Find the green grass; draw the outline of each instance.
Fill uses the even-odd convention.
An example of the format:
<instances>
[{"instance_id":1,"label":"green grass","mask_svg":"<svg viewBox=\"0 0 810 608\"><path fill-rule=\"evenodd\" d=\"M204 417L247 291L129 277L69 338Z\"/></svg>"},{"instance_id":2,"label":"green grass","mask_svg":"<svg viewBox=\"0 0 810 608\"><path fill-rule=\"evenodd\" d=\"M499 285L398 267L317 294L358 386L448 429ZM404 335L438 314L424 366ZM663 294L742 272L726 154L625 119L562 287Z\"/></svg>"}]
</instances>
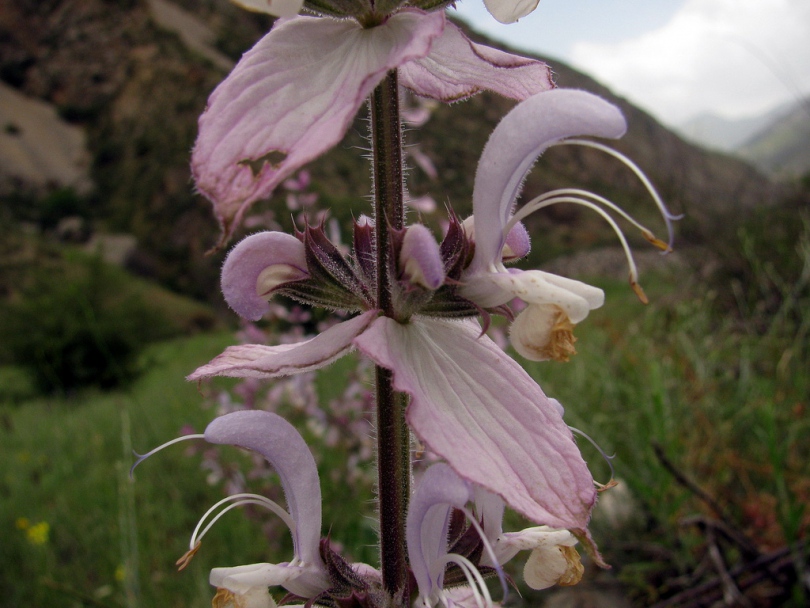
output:
<instances>
[{"instance_id":1,"label":"green grass","mask_svg":"<svg viewBox=\"0 0 810 608\"><path fill-rule=\"evenodd\" d=\"M199 433L216 414L195 385L185 382L184 376L234 342L233 334L219 333L180 339L151 346L143 357L147 371L128 390L106 393L88 390L71 398L31 398L21 403L0 394L0 462L4 463L0 480L0 565L0 606L162 606L185 607L210 605L212 590L207 581L209 568L255 562L288 560L293 553L289 536L280 526L278 542L267 542L261 524L237 511L219 520L186 571L178 573L173 563L188 549L188 539L200 515L223 496L221 486L208 486L199 453L189 457L183 444L171 447L145 461L129 479L133 448L142 453L181 434L183 425L191 425ZM325 494L338 497L326 520L336 541L345 544L356 558L374 562L376 552L373 522L358 513L373 513L372 497L353 492L341 480L322 475ZM318 388L322 399L336 397L352 360L351 356L337 363ZM246 472L252 467L248 456L235 449L219 448L222 462ZM48 523L47 541L40 544L30 537L42 522ZM24 383L13 368L2 368L0 379ZM217 385L233 384L223 379Z\"/></svg>"},{"instance_id":2,"label":"green grass","mask_svg":"<svg viewBox=\"0 0 810 608\"><path fill-rule=\"evenodd\" d=\"M692 570L705 537L697 529L680 525L690 515L721 516L676 481L653 451L656 444L678 470L708 493L721 507L725 518L764 552L800 540L810 520L804 506L810 499L810 418L807 414L810 379L806 376L807 353L797 352L789 340L740 332L731 318L718 317L712 310L712 294L689 288L697 296L660 297L662 285L652 276L651 305L644 307L632 301L629 290L613 295L614 286L605 285L609 303L577 328L579 354L566 364L545 363L526 366L548 393L564 403L568 423L588 433L609 454L614 454L615 477L628 488L635 508L630 519L619 524L597 504L593 528L597 539L624 581L636 584L635 592L642 606L655 600L659 591L637 583ZM605 482L610 470L597 451L582 439L578 441L597 479ZM610 491L601 498L610 503ZM626 507L627 495L619 494ZM666 553L671 560L659 560Z\"/></svg>"},{"instance_id":3,"label":"green grass","mask_svg":"<svg viewBox=\"0 0 810 608\"><path fill-rule=\"evenodd\" d=\"M201 430L216 413L200 408L202 399L195 386L184 381L185 374L220 351L233 337L220 333L165 343L147 350L151 370L126 392L104 393L85 392L70 399L39 399L0 409L0 460L4 463L0 485L0 525L4 539L0 546L0 606L205 606L210 600L206 571L215 564L226 565L266 559L254 526L239 516L225 518L187 571L178 575L172 564L187 548L187 538L204 509L221 497L221 490L207 486L199 458L185 457L180 445L144 462L133 482L127 474L132 461L130 445L141 453L180 434L181 425L189 424ZM35 544L21 527L20 517L32 524L47 522L49 529L47 543Z\"/></svg>"},{"instance_id":4,"label":"green grass","mask_svg":"<svg viewBox=\"0 0 810 608\"><path fill-rule=\"evenodd\" d=\"M678 295L663 280L648 276L645 284L652 302L647 308L637 303L625 284L604 283L609 303L577 328L579 354L567 364L547 363L526 365L548 393L564 403L568 423L588 433L608 453L615 453L616 475L630 495L615 494L632 508L628 517L606 515L612 489L596 512L593 529L597 541L641 606L657 598L664 578L692 570L704 546L697 530L678 525L684 517L695 514L716 515L673 479L652 451L655 443L682 472L716 498L736 525L766 550L800 538L808 518L802 507L810 498L808 397L810 381L804 373L808 355L775 331L759 336L739 331L732 319L718 318L712 311L712 293L702 293L699 285L680 285ZM211 567L288 559L291 553L288 534L268 543L257 520L235 512L220 520L185 573L176 573L173 563L187 548L187 539L199 516L223 495L221 488L208 485L199 454L189 457L182 443L152 457L138 468L134 482L128 476L132 448L142 452L179 435L184 424L200 431L217 413L183 376L233 342L233 336L219 332L150 346L144 357L147 372L125 391L106 393L88 391L70 398L29 398L0 406L0 525L4 535L0 548L0 606L207 606L211 598L206 574ZM358 559L375 562L371 497L323 474L325 505L324 527ZM337 395L354 359L346 357L319 377L318 392L323 401ZM584 440L578 441L598 480L607 481L610 472L600 455ZM219 448L225 462L246 471L249 462L235 450ZM0 380L16 382L18 396L26 391L14 370L2 369ZM48 524L47 540L35 537L40 521Z\"/></svg>"}]
</instances>

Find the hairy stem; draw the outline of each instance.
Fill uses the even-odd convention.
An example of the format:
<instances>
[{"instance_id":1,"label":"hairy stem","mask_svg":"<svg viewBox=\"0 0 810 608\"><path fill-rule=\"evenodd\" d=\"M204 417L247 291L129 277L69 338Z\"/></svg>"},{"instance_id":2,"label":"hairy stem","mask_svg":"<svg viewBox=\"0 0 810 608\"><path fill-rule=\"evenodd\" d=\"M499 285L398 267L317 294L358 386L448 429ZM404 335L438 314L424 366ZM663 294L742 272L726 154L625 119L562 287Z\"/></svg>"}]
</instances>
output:
<instances>
[{"instance_id":1,"label":"hairy stem","mask_svg":"<svg viewBox=\"0 0 810 608\"><path fill-rule=\"evenodd\" d=\"M374 193L375 232L377 257L377 284L378 306L386 316L393 317L394 311L391 296L391 272L389 228L402 229L404 222L403 200L404 196L402 164L402 138L399 114L398 83L396 71L391 71L371 95L371 133Z\"/></svg>"},{"instance_id":2,"label":"hairy stem","mask_svg":"<svg viewBox=\"0 0 810 608\"><path fill-rule=\"evenodd\" d=\"M405 607L409 599L400 594L408 582L405 530L410 474L409 433L404 417L406 398L393 389L393 372L378 366L376 370L378 487L380 529L381 570L385 589ZM384 315L394 317L391 283L393 264L390 258L390 229L402 229L404 224L402 154L402 140L399 110L397 71L391 71L371 95L371 125L377 277L377 305Z\"/></svg>"}]
</instances>

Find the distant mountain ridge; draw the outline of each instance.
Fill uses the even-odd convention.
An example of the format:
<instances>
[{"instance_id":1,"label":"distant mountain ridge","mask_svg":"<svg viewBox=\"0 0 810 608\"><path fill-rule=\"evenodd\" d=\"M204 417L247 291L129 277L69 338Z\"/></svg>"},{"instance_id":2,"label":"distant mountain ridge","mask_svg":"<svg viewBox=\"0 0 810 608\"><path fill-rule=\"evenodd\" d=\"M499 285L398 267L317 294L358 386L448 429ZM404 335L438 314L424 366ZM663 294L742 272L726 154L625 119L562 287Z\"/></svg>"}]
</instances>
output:
<instances>
[{"instance_id":1,"label":"distant mountain ridge","mask_svg":"<svg viewBox=\"0 0 810 608\"><path fill-rule=\"evenodd\" d=\"M749 162L765 173L777 179L788 180L799 178L810 171L810 97L782 105L761 115L732 121L713 114L704 114L689 121L676 129L686 138L704 146L731 154Z\"/></svg>"},{"instance_id":2,"label":"distant mountain ridge","mask_svg":"<svg viewBox=\"0 0 810 608\"><path fill-rule=\"evenodd\" d=\"M703 113L678 126L675 130L688 140L709 149L725 152L733 152L757 134L789 111L790 104L784 104L764 114L737 119L731 119L712 113Z\"/></svg>"}]
</instances>

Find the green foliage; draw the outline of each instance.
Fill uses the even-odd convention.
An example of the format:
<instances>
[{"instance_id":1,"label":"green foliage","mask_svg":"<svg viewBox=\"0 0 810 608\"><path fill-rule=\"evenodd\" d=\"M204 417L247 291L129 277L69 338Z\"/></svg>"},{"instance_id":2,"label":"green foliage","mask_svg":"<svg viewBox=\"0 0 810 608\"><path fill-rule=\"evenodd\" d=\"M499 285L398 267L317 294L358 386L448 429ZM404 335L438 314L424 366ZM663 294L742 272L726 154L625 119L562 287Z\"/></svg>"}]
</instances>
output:
<instances>
[{"instance_id":1,"label":"green foliage","mask_svg":"<svg viewBox=\"0 0 810 608\"><path fill-rule=\"evenodd\" d=\"M132 449L143 452L179 434L185 424L201 430L215 414L200 407L202 399L196 385L186 382L183 376L233 342L233 336L208 334L147 347L142 356L151 363L148 372L122 392L83 391L73 396L31 399L22 407L11 407L0 402L0 462L4 463L0 478L0 606L109 606L169 606L180 608L210 606L211 589L207 581L209 568L268 560L267 545L257 525L235 511L220 520L187 570L177 573L173 562L188 549L188 539L199 517L222 496L221 489L206 484L206 471L200 468L201 456L187 457L183 446L169 449L143 463L131 479ZM246 454L224 449L222 461L247 470ZM49 530L45 538L32 534L43 521Z\"/></svg>"},{"instance_id":2,"label":"green foliage","mask_svg":"<svg viewBox=\"0 0 810 608\"><path fill-rule=\"evenodd\" d=\"M721 312L733 314L751 329L760 333L776 330L775 324L789 333L795 329L794 325L810 303L810 212L807 207L810 200L810 186L792 200L775 208L760 209L746 217L731 238L716 245L722 262L714 280L730 287L717 301Z\"/></svg>"},{"instance_id":3,"label":"green foliage","mask_svg":"<svg viewBox=\"0 0 810 608\"><path fill-rule=\"evenodd\" d=\"M743 332L734 318L717 316L715 291L702 281L681 280L675 297L670 282L648 275L644 283L652 303L646 308L635 302L625 284L606 284L607 310L596 311L577 329L579 354L567 364L545 363L528 366L547 392L566 405L566 421L590 434L608 453L617 453L614 463L621 486L601 495L592 527L604 553L639 605L651 605L677 577L694 571L706 545L698 529L680 524L692 514L713 515L703 502L677 483L654 454L655 443L678 468L722 504L736 525L765 549L799 538L806 531L810 452L806 397L810 392L807 357L786 362L770 358L784 338L776 335L764 342L760 336ZM204 606L212 593L206 582L208 568L261 561L275 562L290 558L289 536L277 526L269 538L257 533L259 525L235 511L219 522L186 572L174 574L172 564L187 548L187 535L202 512L221 497L221 490L206 485L199 457L180 456L183 448L172 448L141 465L134 486L127 479L129 431L119 413L124 410L131 416L132 444L140 452L175 436L184 423L201 430L216 412L202 409L196 387L183 383L183 376L234 341L220 333L149 347L145 358L155 364L125 392L94 394L54 402L30 400L24 408L0 409L0 460L11 463L0 483L0 523L7 532L0 546L0 561L7 567L0 577L0 596L15 605L66 605L70 598L91 597L110 605ZM325 508L333 537L358 558L374 562L370 496L359 495L343 481L321 470ZM353 360L348 357L319 374L318 387L322 401L339 393ZM51 524L48 542L37 546L15 522L20 517ZM610 472L596 451L580 438L579 444L598 481L607 481ZM246 472L252 465L247 460L226 464ZM312 449L323 453L327 446L310 436Z\"/></svg>"},{"instance_id":4,"label":"green foliage","mask_svg":"<svg viewBox=\"0 0 810 608\"><path fill-rule=\"evenodd\" d=\"M810 447L804 439L810 431L806 398L810 391L810 383L804 371L810 367L808 352L790 351L792 342L780 333L766 337L743 331L735 318L716 314L716 292L703 282L681 281L681 292L673 302L660 278L647 276L645 282L652 303L648 308L632 302L627 288L623 297L609 284L606 310L594 311L577 331L579 354L566 364L545 363L528 366L546 392L564 403L568 423L587 432L609 454L616 454L612 462L621 487L603 493L594 515L593 530L608 560L639 605L649 605L682 588L677 585L696 585L704 579L691 577L706 554L707 539L700 527L683 525L691 517L724 518L765 552L800 540L810 523L805 505L810 498ZM677 480L656 452L656 448L678 471L714 499L725 513L719 514ZM580 437L579 444L597 480L606 483L611 472L599 453ZM807 324L810 313L805 308L803 322Z\"/></svg>"},{"instance_id":5,"label":"green foliage","mask_svg":"<svg viewBox=\"0 0 810 608\"><path fill-rule=\"evenodd\" d=\"M61 219L68 216L78 216L86 218L92 217L92 210L87 198L78 194L73 188L68 187L57 189L42 196L35 196L24 193L17 193L3 197L2 201L4 210L9 216L10 220L31 222L38 225L41 229L48 230L55 228Z\"/></svg>"},{"instance_id":6,"label":"green foliage","mask_svg":"<svg viewBox=\"0 0 810 608\"><path fill-rule=\"evenodd\" d=\"M141 297L126 286L127 276L106 266L98 256L74 265L71 270L76 276L54 276L53 269L40 270L15 302L7 304L1 329L6 358L29 371L38 387L45 392L68 392L82 386L93 385L110 388L131 380L137 373L137 357L142 348L150 341L167 334L170 326Z\"/></svg>"}]
</instances>

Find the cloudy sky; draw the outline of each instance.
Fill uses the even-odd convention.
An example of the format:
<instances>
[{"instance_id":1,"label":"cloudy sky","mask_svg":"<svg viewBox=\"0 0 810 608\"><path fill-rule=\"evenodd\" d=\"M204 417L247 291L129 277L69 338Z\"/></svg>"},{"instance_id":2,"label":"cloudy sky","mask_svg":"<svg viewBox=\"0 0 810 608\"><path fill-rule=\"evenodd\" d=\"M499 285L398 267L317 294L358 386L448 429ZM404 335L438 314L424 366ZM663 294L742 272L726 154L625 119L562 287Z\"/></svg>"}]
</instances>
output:
<instances>
[{"instance_id":1,"label":"cloudy sky","mask_svg":"<svg viewBox=\"0 0 810 608\"><path fill-rule=\"evenodd\" d=\"M729 118L740 118L760 114L801 95L810 95L810 0L541 0L536 11L516 24L506 26L498 24L484 9L481 0L462 0L458 5L457 13L480 31L505 41L515 47L539 52L562 60L587 73L671 125L678 125L698 114L710 112Z\"/></svg>"}]
</instances>

